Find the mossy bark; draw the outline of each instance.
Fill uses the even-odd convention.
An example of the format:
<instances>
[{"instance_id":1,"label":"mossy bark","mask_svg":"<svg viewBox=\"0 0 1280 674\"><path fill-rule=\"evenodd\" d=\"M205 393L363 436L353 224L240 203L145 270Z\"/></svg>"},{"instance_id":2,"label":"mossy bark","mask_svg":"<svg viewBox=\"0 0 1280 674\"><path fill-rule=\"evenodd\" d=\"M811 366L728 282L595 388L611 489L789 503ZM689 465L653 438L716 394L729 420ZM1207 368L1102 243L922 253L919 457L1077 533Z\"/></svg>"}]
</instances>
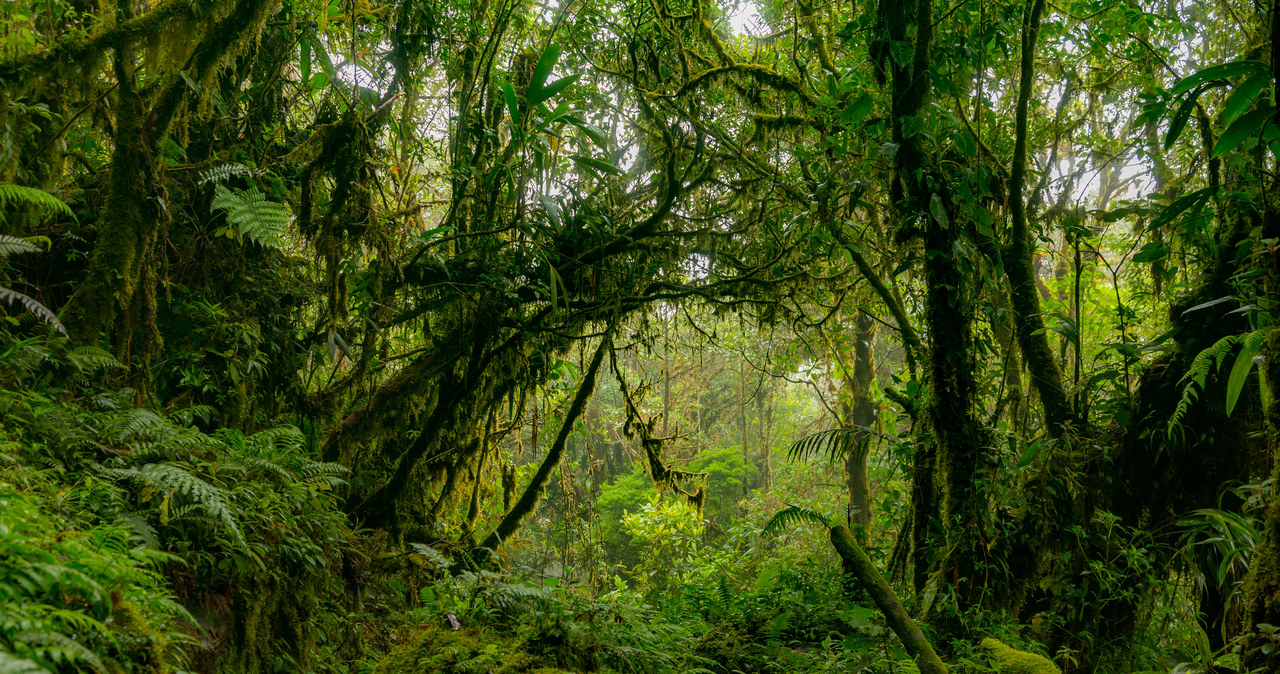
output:
<instances>
[{"instance_id":1,"label":"mossy bark","mask_svg":"<svg viewBox=\"0 0 1280 674\"><path fill-rule=\"evenodd\" d=\"M844 562L845 573L856 576L885 617L888 624L898 637L922 674L946 674L948 670L920 629L904 608L890 586L861 548L848 528L843 526L831 527L829 534L832 543Z\"/></svg>"}]
</instances>

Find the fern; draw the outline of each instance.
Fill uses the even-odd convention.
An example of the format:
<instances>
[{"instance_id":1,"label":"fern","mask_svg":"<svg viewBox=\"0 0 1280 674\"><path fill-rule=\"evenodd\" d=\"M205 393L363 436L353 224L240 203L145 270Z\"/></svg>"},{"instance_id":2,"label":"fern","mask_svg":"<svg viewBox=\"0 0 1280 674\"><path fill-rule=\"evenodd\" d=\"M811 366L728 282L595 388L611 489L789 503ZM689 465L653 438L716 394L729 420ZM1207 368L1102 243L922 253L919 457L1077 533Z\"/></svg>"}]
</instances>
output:
<instances>
[{"instance_id":1,"label":"fern","mask_svg":"<svg viewBox=\"0 0 1280 674\"><path fill-rule=\"evenodd\" d=\"M82 373L92 373L113 370L124 369L124 365L106 350L95 346L79 346L67 352L66 356L69 363Z\"/></svg>"},{"instance_id":2,"label":"fern","mask_svg":"<svg viewBox=\"0 0 1280 674\"><path fill-rule=\"evenodd\" d=\"M74 219L74 213L63 201L45 191L34 188L5 183L0 185L0 207L8 208L11 204L27 205L69 216Z\"/></svg>"},{"instance_id":3,"label":"fern","mask_svg":"<svg viewBox=\"0 0 1280 674\"><path fill-rule=\"evenodd\" d=\"M151 463L136 469L103 469L107 475L119 479L132 479L152 487L179 494L191 500L202 509L207 516L219 523L235 544L242 549L247 549L247 542L237 522L235 512L225 499L226 492L211 485L192 473L176 465L169 463Z\"/></svg>"},{"instance_id":4,"label":"fern","mask_svg":"<svg viewBox=\"0 0 1280 674\"><path fill-rule=\"evenodd\" d=\"M63 667L70 666L88 665L94 672L110 672L102 660L92 651L73 639L62 633L45 631L31 631L18 635L17 640L28 646L37 657Z\"/></svg>"},{"instance_id":5,"label":"fern","mask_svg":"<svg viewBox=\"0 0 1280 674\"><path fill-rule=\"evenodd\" d=\"M0 286L0 299L6 300L10 304L17 302L23 306L26 310L52 326L66 337L67 332L54 313L38 301L24 294L5 287Z\"/></svg>"},{"instance_id":6,"label":"fern","mask_svg":"<svg viewBox=\"0 0 1280 674\"><path fill-rule=\"evenodd\" d=\"M210 182L217 183L221 183L237 176L256 177L261 172L241 164L228 163L212 168L201 173L197 183L199 185L203 185Z\"/></svg>"},{"instance_id":7,"label":"fern","mask_svg":"<svg viewBox=\"0 0 1280 674\"><path fill-rule=\"evenodd\" d=\"M1262 329L1243 334L1229 335L1222 338L1196 355L1188 369L1178 383L1183 386L1182 396L1169 417L1166 433L1169 438L1180 432L1182 420L1207 385L1210 376L1219 371L1236 344L1242 345L1241 356L1245 358L1245 363L1238 363L1235 369L1240 369L1241 365L1252 366L1251 356L1259 351L1270 330ZM1244 382L1243 376L1248 374L1249 368L1244 368L1238 377L1233 371L1228 393L1227 405L1229 414Z\"/></svg>"},{"instance_id":8,"label":"fern","mask_svg":"<svg viewBox=\"0 0 1280 674\"><path fill-rule=\"evenodd\" d=\"M254 186L241 190L231 190L218 183L211 206L212 211L225 210L227 227L221 230L232 238L239 237L269 248L278 249L283 247L283 236L293 214L286 205L266 200L266 196Z\"/></svg>"},{"instance_id":9,"label":"fern","mask_svg":"<svg viewBox=\"0 0 1280 674\"><path fill-rule=\"evenodd\" d=\"M11 255L27 253L35 253L42 252L38 246L28 240L23 238L0 234L0 258L4 258Z\"/></svg>"},{"instance_id":10,"label":"fern","mask_svg":"<svg viewBox=\"0 0 1280 674\"><path fill-rule=\"evenodd\" d=\"M830 519L817 511L793 505L789 506L775 514L764 526L761 531L762 536L771 536L776 535L799 524L807 523L820 525L827 529L832 526Z\"/></svg>"},{"instance_id":11,"label":"fern","mask_svg":"<svg viewBox=\"0 0 1280 674\"><path fill-rule=\"evenodd\" d=\"M38 664L30 660L16 657L0 649L0 674L48 674L49 670Z\"/></svg>"}]
</instances>

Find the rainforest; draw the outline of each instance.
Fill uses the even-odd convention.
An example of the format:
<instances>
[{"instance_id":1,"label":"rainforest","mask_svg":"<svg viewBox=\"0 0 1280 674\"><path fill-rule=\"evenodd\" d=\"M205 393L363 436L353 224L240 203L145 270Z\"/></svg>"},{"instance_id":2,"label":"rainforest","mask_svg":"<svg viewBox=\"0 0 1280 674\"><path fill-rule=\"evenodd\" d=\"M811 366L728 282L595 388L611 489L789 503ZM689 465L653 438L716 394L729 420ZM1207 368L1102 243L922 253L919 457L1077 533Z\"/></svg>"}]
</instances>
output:
<instances>
[{"instance_id":1,"label":"rainforest","mask_svg":"<svg viewBox=\"0 0 1280 674\"><path fill-rule=\"evenodd\" d=\"M1277 673L1280 658L1280 0L3 0L0 12L0 674L523 673Z\"/></svg>"}]
</instances>

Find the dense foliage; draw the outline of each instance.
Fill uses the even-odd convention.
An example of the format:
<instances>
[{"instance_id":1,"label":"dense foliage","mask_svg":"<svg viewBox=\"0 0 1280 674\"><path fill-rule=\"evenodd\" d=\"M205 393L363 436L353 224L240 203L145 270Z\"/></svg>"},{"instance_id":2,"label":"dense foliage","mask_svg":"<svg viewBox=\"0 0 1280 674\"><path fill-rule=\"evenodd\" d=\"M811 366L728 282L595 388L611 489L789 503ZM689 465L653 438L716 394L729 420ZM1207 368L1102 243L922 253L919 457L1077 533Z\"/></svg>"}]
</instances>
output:
<instances>
[{"instance_id":1,"label":"dense foliage","mask_svg":"<svg viewBox=\"0 0 1280 674\"><path fill-rule=\"evenodd\" d=\"M1086 671L1273 672L1280 666L1280 306L1280 112L1280 2L921 0L911 2L378 0L8 0L0 13L0 672L443 672Z\"/></svg>"}]
</instances>

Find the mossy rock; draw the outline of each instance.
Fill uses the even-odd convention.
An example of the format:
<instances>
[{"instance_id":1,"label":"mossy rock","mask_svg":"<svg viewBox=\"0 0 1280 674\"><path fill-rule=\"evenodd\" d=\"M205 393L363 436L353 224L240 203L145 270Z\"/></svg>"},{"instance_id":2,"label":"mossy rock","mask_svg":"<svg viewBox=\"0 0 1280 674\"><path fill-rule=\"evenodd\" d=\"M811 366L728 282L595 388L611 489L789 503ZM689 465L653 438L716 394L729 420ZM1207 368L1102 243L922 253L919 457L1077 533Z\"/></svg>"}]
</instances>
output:
<instances>
[{"instance_id":1,"label":"mossy rock","mask_svg":"<svg viewBox=\"0 0 1280 674\"><path fill-rule=\"evenodd\" d=\"M1024 651L1017 650L993 638L985 638L980 644L982 648L993 655L998 664L998 671L1004 674L1062 674L1061 670L1049 659L1040 655Z\"/></svg>"},{"instance_id":2,"label":"mossy rock","mask_svg":"<svg viewBox=\"0 0 1280 674\"><path fill-rule=\"evenodd\" d=\"M403 672L437 672L441 674L572 674L566 670L558 668L546 658L528 652L523 641L505 638L496 634L477 629L467 629L452 631L439 628L430 628L418 633L409 643L394 650L379 663L374 674L399 674Z\"/></svg>"}]
</instances>

